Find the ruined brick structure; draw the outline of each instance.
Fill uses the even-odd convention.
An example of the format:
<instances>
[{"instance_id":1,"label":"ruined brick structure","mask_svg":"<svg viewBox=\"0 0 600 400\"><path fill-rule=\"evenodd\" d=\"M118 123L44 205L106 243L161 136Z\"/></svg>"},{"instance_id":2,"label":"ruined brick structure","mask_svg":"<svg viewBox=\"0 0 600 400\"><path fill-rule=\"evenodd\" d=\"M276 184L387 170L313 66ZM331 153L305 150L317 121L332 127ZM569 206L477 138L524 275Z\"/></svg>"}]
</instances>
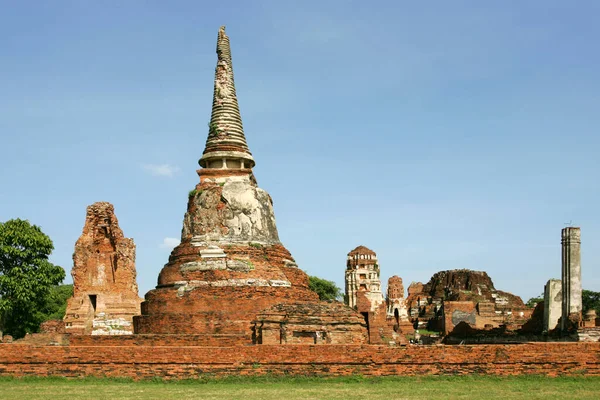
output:
<instances>
[{"instance_id":1,"label":"ruined brick structure","mask_svg":"<svg viewBox=\"0 0 600 400\"><path fill-rule=\"evenodd\" d=\"M395 315L399 318L408 317L407 309L405 303L404 288L402 279L396 275L394 275L388 279L387 294L387 311L388 315Z\"/></svg>"},{"instance_id":2,"label":"ruined brick structure","mask_svg":"<svg viewBox=\"0 0 600 400\"><path fill-rule=\"evenodd\" d=\"M135 318L135 332L141 334L238 335L239 342L254 343L271 340L272 319L266 316L279 313L279 318L289 321L288 329L295 328L278 338L282 344L303 335L324 337L335 342L337 334L346 322L348 335L339 336L352 342L364 342L366 335L366 322L356 325L357 318L343 315L337 321L331 317L340 312L339 307L328 303L319 303L317 294L308 289L308 275L299 269L290 253L279 240L271 196L258 186L252 168L255 162L249 150L244 133L235 89L229 40L222 26L217 38L217 55L211 119L205 149L199 163L202 168L197 171L201 181L189 194L187 211L184 217L181 242L172 252L167 263L160 273L157 287L146 294L141 316ZM318 315L309 314L317 308Z\"/></svg>"},{"instance_id":3,"label":"ruined brick structure","mask_svg":"<svg viewBox=\"0 0 600 400\"><path fill-rule=\"evenodd\" d=\"M347 254L345 278L345 301L348 306L353 308L363 315L367 322L370 344L380 343L400 344L406 342L405 334L412 332L412 326L408 320L404 300L402 281L399 277L394 277L391 281L391 290L392 296L385 299L381 290L380 269L375 252L364 246L359 246Z\"/></svg>"},{"instance_id":4,"label":"ruined brick structure","mask_svg":"<svg viewBox=\"0 0 600 400\"><path fill-rule=\"evenodd\" d=\"M416 320L419 316L422 306L428 304L427 294L423 292L424 283L418 282L412 282L409 286L407 290L407 297L405 303L408 309L409 317L412 320Z\"/></svg>"},{"instance_id":5,"label":"ruined brick structure","mask_svg":"<svg viewBox=\"0 0 600 400\"><path fill-rule=\"evenodd\" d=\"M322 302L318 303L288 304L278 304L258 314L257 321L261 327L256 343L265 344L357 344L367 342L367 332L365 328L365 321L360 315L341 303L336 302L328 303Z\"/></svg>"},{"instance_id":6,"label":"ruined brick structure","mask_svg":"<svg viewBox=\"0 0 600 400\"><path fill-rule=\"evenodd\" d=\"M401 278L395 275L388 279L386 304L387 308L387 315L388 321L391 321L393 331L404 336L408 333L412 333L413 329L413 325L409 318L408 311L406 304L406 299L404 295L404 286Z\"/></svg>"},{"instance_id":7,"label":"ruined brick structure","mask_svg":"<svg viewBox=\"0 0 600 400\"><path fill-rule=\"evenodd\" d=\"M369 310L358 310L362 312L375 311L384 300L381 288L380 271L377 259L376 253L364 246L359 246L347 254L347 261L345 277L345 301L348 306L356 309L358 304L358 293L363 291L369 303Z\"/></svg>"},{"instance_id":8,"label":"ruined brick structure","mask_svg":"<svg viewBox=\"0 0 600 400\"><path fill-rule=\"evenodd\" d=\"M129 334L133 332L132 317L140 314L140 302L136 279L135 256L135 245L132 239L125 238L116 218L113 205L107 202L97 202L87 207L86 219L82 234L75 244L72 272L74 295L68 301L64 322L66 333L99 335L108 334Z\"/></svg>"},{"instance_id":9,"label":"ruined brick structure","mask_svg":"<svg viewBox=\"0 0 600 400\"><path fill-rule=\"evenodd\" d=\"M510 325L512 329L518 329L531 316L532 310L526 307L520 297L507 292L496 290L491 279L484 271L456 270L441 271L433 275L427 284L411 284L407 301L409 309L409 314L418 327L441 331L448 334L458 322L465 321L477 328L492 328L504 324Z\"/></svg>"}]
</instances>

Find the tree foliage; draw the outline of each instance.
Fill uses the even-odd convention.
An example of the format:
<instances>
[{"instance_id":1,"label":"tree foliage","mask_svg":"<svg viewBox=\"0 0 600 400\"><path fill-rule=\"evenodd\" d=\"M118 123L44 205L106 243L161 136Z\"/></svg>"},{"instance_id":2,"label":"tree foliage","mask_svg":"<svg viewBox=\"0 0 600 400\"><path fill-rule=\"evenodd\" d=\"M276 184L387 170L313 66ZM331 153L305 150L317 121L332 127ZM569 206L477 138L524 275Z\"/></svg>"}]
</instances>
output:
<instances>
[{"instance_id":1,"label":"tree foliage","mask_svg":"<svg viewBox=\"0 0 600 400\"><path fill-rule=\"evenodd\" d=\"M600 315L600 292L596 292L588 290L582 290L582 302L583 314L592 309L596 310L597 314ZM534 307L539 302L544 302L543 295L539 297L530 298L526 304L529 307Z\"/></svg>"},{"instance_id":2,"label":"tree foliage","mask_svg":"<svg viewBox=\"0 0 600 400\"><path fill-rule=\"evenodd\" d=\"M60 285L56 285L51 287L41 309L36 313L36 317L40 322L44 322L48 320L61 320L65 316L68 299L73 296L73 284L62 284Z\"/></svg>"},{"instance_id":3,"label":"tree foliage","mask_svg":"<svg viewBox=\"0 0 600 400\"><path fill-rule=\"evenodd\" d=\"M44 307L52 287L62 282L65 276L65 272L62 268L51 263L48 259L53 249L53 244L51 240L38 226L29 224L28 220L14 219L0 224L0 330L10 334L15 337L23 337L25 333L38 331L40 321L40 312Z\"/></svg>"},{"instance_id":4,"label":"tree foliage","mask_svg":"<svg viewBox=\"0 0 600 400\"><path fill-rule=\"evenodd\" d=\"M544 300L543 295L540 295L540 297L535 297L531 298L526 302L526 306L532 308L534 308L539 302L543 302Z\"/></svg>"},{"instance_id":5,"label":"tree foliage","mask_svg":"<svg viewBox=\"0 0 600 400\"><path fill-rule=\"evenodd\" d=\"M320 300L337 300L342 297L342 292L340 288L338 288L334 282L323 279L313 276L309 276L309 288L318 294Z\"/></svg>"},{"instance_id":6,"label":"tree foliage","mask_svg":"<svg viewBox=\"0 0 600 400\"><path fill-rule=\"evenodd\" d=\"M600 292L596 292L588 290L582 290L582 300L583 312L584 314L591 309L596 310L597 315L600 316Z\"/></svg>"}]
</instances>

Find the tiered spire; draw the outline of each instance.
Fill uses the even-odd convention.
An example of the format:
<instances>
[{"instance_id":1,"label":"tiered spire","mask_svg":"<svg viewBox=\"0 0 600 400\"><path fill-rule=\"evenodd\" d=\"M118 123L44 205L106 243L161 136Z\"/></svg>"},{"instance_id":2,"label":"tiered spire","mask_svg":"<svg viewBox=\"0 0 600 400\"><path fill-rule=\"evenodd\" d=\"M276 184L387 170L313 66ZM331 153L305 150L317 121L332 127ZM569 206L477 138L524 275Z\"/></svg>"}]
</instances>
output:
<instances>
[{"instance_id":1,"label":"tiered spire","mask_svg":"<svg viewBox=\"0 0 600 400\"><path fill-rule=\"evenodd\" d=\"M218 58L215 75L212 110L209 126L209 131L205 149L199 163L202 168L251 168L256 164L249 150L244 134L235 88L229 39L225 32L225 26L219 28L217 44L217 52Z\"/></svg>"}]
</instances>

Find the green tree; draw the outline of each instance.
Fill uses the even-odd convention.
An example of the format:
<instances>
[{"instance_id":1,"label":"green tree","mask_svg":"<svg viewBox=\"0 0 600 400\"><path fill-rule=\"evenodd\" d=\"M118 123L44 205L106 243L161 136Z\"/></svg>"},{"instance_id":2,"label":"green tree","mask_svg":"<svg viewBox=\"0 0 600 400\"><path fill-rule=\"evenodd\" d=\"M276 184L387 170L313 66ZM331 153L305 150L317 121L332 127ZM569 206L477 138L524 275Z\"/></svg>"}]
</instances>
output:
<instances>
[{"instance_id":1,"label":"green tree","mask_svg":"<svg viewBox=\"0 0 600 400\"><path fill-rule=\"evenodd\" d=\"M36 332L39 327L39 312L44 306L53 285L57 285L62 282L65 276L65 272L62 268L51 263L48 259L53 249L53 244L51 240L38 226L30 224L27 220L14 219L0 224L0 332L4 331L17 338L23 336L29 332Z\"/></svg>"},{"instance_id":2,"label":"green tree","mask_svg":"<svg viewBox=\"0 0 600 400\"><path fill-rule=\"evenodd\" d=\"M73 284L63 284L61 285L56 285L51 287L42 307L36 314L36 318L41 322L39 323L49 320L55 320L57 319L62 320L66 312L67 302L68 299L73 296Z\"/></svg>"},{"instance_id":3,"label":"green tree","mask_svg":"<svg viewBox=\"0 0 600 400\"><path fill-rule=\"evenodd\" d=\"M588 290L582 290L582 300L583 312L584 314L591 309L596 310L597 315L600 316L600 292L596 292Z\"/></svg>"},{"instance_id":4,"label":"green tree","mask_svg":"<svg viewBox=\"0 0 600 400\"><path fill-rule=\"evenodd\" d=\"M534 308L539 302L543 302L544 301L543 294L538 297L534 297L529 299L526 304L527 308L528 307Z\"/></svg>"},{"instance_id":5,"label":"green tree","mask_svg":"<svg viewBox=\"0 0 600 400\"><path fill-rule=\"evenodd\" d=\"M334 282L323 279L313 276L309 276L309 288L318 294L320 300L337 300L341 298L342 292L340 288L338 288Z\"/></svg>"}]
</instances>

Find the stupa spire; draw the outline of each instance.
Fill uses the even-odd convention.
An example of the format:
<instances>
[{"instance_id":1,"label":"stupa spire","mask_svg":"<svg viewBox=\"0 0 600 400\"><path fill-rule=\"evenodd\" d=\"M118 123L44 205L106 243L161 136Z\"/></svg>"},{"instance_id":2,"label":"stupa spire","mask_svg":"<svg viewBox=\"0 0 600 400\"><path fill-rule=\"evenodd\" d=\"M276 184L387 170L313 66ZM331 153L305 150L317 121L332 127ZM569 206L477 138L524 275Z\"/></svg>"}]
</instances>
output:
<instances>
[{"instance_id":1,"label":"stupa spire","mask_svg":"<svg viewBox=\"0 0 600 400\"><path fill-rule=\"evenodd\" d=\"M235 87L229 39L225 32L225 27L221 26L219 30L216 50L218 58L215 75L212 109L208 135L204 152L199 161L200 166L204 168L229 169L236 169L251 168L256 164L248 148L243 129Z\"/></svg>"}]
</instances>

